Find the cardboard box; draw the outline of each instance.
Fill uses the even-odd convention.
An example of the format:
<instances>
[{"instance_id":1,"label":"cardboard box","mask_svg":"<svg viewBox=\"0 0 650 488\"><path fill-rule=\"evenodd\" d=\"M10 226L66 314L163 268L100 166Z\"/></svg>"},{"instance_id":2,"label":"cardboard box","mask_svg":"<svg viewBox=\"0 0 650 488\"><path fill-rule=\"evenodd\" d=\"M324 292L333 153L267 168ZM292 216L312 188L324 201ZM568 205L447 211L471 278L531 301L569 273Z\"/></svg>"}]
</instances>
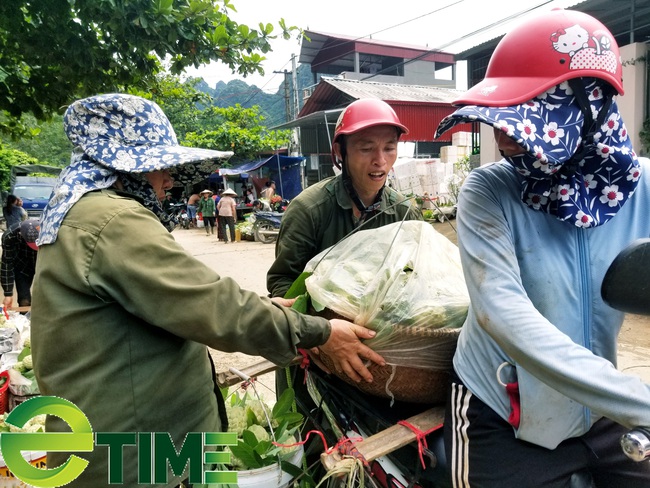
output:
<instances>
[{"instance_id":1,"label":"cardboard box","mask_svg":"<svg viewBox=\"0 0 650 488\"><path fill-rule=\"evenodd\" d=\"M455 162L457 159L457 146L444 146L440 148L440 158L441 162L445 163L450 162Z\"/></svg>"},{"instance_id":2,"label":"cardboard box","mask_svg":"<svg viewBox=\"0 0 650 488\"><path fill-rule=\"evenodd\" d=\"M408 176L417 175L417 159L411 158L398 158L393 166L392 170L397 178L408 177Z\"/></svg>"},{"instance_id":3,"label":"cardboard box","mask_svg":"<svg viewBox=\"0 0 650 488\"><path fill-rule=\"evenodd\" d=\"M440 154L440 160L444 163L456 163L458 160L471 154L471 148L467 146L442 146Z\"/></svg>"},{"instance_id":4,"label":"cardboard box","mask_svg":"<svg viewBox=\"0 0 650 488\"><path fill-rule=\"evenodd\" d=\"M465 131L461 131L452 134L452 146L472 146L472 133Z\"/></svg>"}]
</instances>

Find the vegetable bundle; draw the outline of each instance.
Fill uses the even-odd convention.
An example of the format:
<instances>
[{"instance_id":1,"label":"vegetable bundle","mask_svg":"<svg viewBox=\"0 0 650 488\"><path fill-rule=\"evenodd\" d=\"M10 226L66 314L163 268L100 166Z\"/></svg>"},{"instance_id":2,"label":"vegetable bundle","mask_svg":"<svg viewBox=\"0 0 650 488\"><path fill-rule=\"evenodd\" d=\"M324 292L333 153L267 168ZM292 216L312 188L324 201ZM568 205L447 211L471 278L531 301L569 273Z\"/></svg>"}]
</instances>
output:
<instances>
[{"instance_id":1,"label":"vegetable bundle","mask_svg":"<svg viewBox=\"0 0 650 488\"><path fill-rule=\"evenodd\" d=\"M359 324L377 331L376 337L366 343L385 358L389 364L431 369L447 369L449 365L448 348L448 335L439 333L441 328L461 328L467 314L469 299L462 271L457 247L433 228L430 224L422 221L404 221L373 229L361 230L311 259L304 271L312 274L304 281L313 306L318 311L326 308Z\"/></svg>"}]
</instances>

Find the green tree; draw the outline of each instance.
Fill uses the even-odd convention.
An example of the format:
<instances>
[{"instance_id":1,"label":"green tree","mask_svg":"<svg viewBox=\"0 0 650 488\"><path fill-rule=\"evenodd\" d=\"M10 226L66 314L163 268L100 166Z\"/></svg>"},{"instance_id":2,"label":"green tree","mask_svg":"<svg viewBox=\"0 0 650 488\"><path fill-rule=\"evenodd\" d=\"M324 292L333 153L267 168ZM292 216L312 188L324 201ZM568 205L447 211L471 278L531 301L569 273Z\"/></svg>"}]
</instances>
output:
<instances>
[{"instance_id":1,"label":"green tree","mask_svg":"<svg viewBox=\"0 0 650 488\"><path fill-rule=\"evenodd\" d=\"M231 150L235 153L228 163L233 164L257 157L260 152L275 150L280 147L286 147L290 139L291 131L268 131L264 125L264 118L260 113L259 106L244 108L237 104L233 107L211 107L202 111L197 130L185 133L185 141L188 145L210 149Z\"/></svg>"},{"instance_id":2,"label":"green tree","mask_svg":"<svg viewBox=\"0 0 650 488\"><path fill-rule=\"evenodd\" d=\"M247 109L237 106L223 109L212 106L213 100L209 95L194 88L201 80L191 79L184 82L177 76L166 74L158 74L154 80L143 89L130 89L130 93L152 100L159 104L172 123L180 143L185 145L235 151L233 162L254 158L259 152L272 150L286 145L289 140L290 131L268 131L264 126L265 119L260 113L260 108L256 106ZM63 167L69 163L72 146L64 133L62 115L55 114L49 121L37 123L38 130L34 130L32 135L15 140L7 135L0 136L0 141L8 149L15 149L35 158L42 164ZM37 124L32 115L24 115L25 120L30 124ZM14 164L26 164L18 162Z\"/></svg>"},{"instance_id":3,"label":"green tree","mask_svg":"<svg viewBox=\"0 0 650 488\"><path fill-rule=\"evenodd\" d=\"M232 107L220 107L212 106L213 100L209 95L196 89L200 80L192 79L182 82L177 76L160 76L152 86L144 90L132 90L132 93L152 100L158 103L172 123L180 143L189 146L220 150L231 150L235 153L227 165L255 158L260 152L273 150L288 145L291 131L268 131L265 125L265 117L261 115L259 106L245 108L238 104Z\"/></svg>"},{"instance_id":4,"label":"green tree","mask_svg":"<svg viewBox=\"0 0 650 488\"><path fill-rule=\"evenodd\" d=\"M37 121L32 115L25 115L24 119L27 125L34 127L31 135L16 139L12 139L9 135L0 135L0 139L5 145L5 147L19 150L37 159L43 164L60 167L66 166L69 162L72 149L72 145L66 136L63 130L63 117L56 113L49 121Z\"/></svg>"},{"instance_id":5,"label":"green tree","mask_svg":"<svg viewBox=\"0 0 650 488\"><path fill-rule=\"evenodd\" d=\"M18 150L5 148L0 148L0 190L8 191L10 187L10 183L12 167L18 165L26 165L39 164L38 160Z\"/></svg>"},{"instance_id":6,"label":"green tree","mask_svg":"<svg viewBox=\"0 0 650 488\"><path fill-rule=\"evenodd\" d=\"M0 121L0 130L18 135L28 130L21 118L24 113L31 113L38 119L45 119L78 97L144 85L167 64L172 74L180 74L189 66L198 66L213 61L221 61L243 76L256 72L262 73L263 55L271 50L270 41L276 37L273 24L260 22L257 29L232 21L227 14L236 10L230 0L5 0L0 3L0 112L5 115ZM279 25L282 37L288 39L296 28L287 26L281 19Z\"/></svg>"}]
</instances>

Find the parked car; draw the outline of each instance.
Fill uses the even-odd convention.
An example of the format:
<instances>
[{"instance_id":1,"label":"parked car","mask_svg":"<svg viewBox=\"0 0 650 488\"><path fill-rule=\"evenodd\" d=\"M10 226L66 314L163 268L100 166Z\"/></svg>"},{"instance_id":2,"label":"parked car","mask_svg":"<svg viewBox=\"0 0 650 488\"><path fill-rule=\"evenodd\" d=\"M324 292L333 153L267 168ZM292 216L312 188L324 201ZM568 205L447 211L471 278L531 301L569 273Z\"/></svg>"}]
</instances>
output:
<instances>
[{"instance_id":1,"label":"parked car","mask_svg":"<svg viewBox=\"0 0 650 488\"><path fill-rule=\"evenodd\" d=\"M29 218L34 218L39 219L49 200L53 188L57 180L57 178L43 177L17 176L10 192L23 200L23 208L27 211Z\"/></svg>"}]
</instances>

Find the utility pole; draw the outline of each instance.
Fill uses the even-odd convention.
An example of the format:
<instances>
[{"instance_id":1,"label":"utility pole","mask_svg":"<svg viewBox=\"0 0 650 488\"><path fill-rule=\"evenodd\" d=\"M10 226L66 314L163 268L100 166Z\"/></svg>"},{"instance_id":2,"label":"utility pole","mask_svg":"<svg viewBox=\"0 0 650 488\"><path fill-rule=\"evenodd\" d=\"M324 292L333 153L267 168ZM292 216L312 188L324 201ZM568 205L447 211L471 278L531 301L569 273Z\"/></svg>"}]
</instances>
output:
<instances>
[{"instance_id":1,"label":"utility pole","mask_svg":"<svg viewBox=\"0 0 650 488\"><path fill-rule=\"evenodd\" d=\"M285 115L286 119L285 122L289 122L292 118L291 105L290 89L289 84L289 74L287 70L282 71L274 71L274 73L279 74L284 74L284 87L285 109Z\"/></svg>"},{"instance_id":2,"label":"utility pole","mask_svg":"<svg viewBox=\"0 0 650 488\"><path fill-rule=\"evenodd\" d=\"M299 99L299 91L297 81L297 76L296 55L292 53L292 76L293 92L294 110L293 114L294 114L293 118L294 120L298 118L298 114L300 110Z\"/></svg>"}]
</instances>

